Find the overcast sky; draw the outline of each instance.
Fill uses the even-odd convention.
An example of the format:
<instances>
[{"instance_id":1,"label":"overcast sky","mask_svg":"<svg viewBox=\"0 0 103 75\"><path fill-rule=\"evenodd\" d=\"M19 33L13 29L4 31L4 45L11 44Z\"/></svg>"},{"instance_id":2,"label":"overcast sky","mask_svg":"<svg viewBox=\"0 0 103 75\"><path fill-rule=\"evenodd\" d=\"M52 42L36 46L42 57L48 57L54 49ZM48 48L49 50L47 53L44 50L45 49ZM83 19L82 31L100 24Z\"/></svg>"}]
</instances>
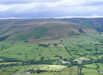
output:
<instances>
[{"instance_id":1,"label":"overcast sky","mask_svg":"<svg viewBox=\"0 0 103 75\"><path fill-rule=\"evenodd\" d=\"M54 17L66 17L73 16L71 17L80 16L88 16L92 17L101 16L99 17L103 16L103 0L0 0L0 18L36 18L51 17L51 18Z\"/></svg>"}]
</instances>

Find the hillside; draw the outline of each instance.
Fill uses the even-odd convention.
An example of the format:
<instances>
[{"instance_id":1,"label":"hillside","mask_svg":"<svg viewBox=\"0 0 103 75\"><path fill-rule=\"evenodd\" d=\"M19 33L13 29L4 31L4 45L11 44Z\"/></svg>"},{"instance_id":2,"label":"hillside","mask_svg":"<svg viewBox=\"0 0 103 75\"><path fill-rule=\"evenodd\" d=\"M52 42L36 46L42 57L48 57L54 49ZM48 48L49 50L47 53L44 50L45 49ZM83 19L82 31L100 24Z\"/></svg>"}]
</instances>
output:
<instances>
[{"instance_id":1,"label":"hillside","mask_svg":"<svg viewBox=\"0 0 103 75\"><path fill-rule=\"evenodd\" d=\"M24 61L26 58L25 59L25 54L29 55L28 56L28 60L30 61L31 60L38 62L36 61L42 62L40 61L43 57L43 59L53 60L58 59L54 57L57 56L59 56L63 58L63 59L67 59L72 58L70 53L68 55L68 50L65 49L65 44L67 47L67 48L71 46L70 52L73 52L74 54L72 55L76 56L76 58L81 56L84 55L89 52L85 50L89 48L86 48L85 45L89 47L89 45L93 45L90 47L92 51L92 49L95 45L95 43L102 43L102 37L99 33L99 31L98 31L94 28L89 27L81 24L75 23L74 20L74 18L72 22L71 23L70 19L65 20L61 19L34 19L29 20L25 19L26 20L20 19L9 19L5 20L0 20L0 41L1 49L0 56L3 57L7 56L7 57L15 59ZM72 47L76 49L76 51L72 50ZM80 52L80 50L83 50L83 53ZM94 50L93 50L94 52L96 51ZM78 45L80 44L81 46ZM76 55L75 52L77 53ZM77 18L76 20L78 20ZM80 21L82 21L81 19ZM52 50L52 54L51 52ZM42 51L42 55L41 53ZM92 52L91 54L93 54ZM84 47L81 47L82 46ZM38 53L35 53L36 52ZM47 53L49 54L46 54Z\"/></svg>"},{"instance_id":2,"label":"hillside","mask_svg":"<svg viewBox=\"0 0 103 75\"><path fill-rule=\"evenodd\" d=\"M103 27L102 29L103 25L103 18L74 18L70 19L61 19L66 22L70 22L82 25L93 28L100 32L103 32Z\"/></svg>"},{"instance_id":3,"label":"hillside","mask_svg":"<svg viewBox=\"0 0 103 75\"><path fill-rule=\"evenodd\" d=\"M9 73L12 75L19 75L27 73L32 73L29 75L36 75L33 73L36 73L42 75L43 73L47 75L50 73L50 75L54 75L54 73L52 73L57 71L57 75L61 74L58 72L60 72L64 75L64 74L69 75L67 74L71 75L71 69L72 70L75 72L72 72L75 75L77 75L77 71L79 72L78 68L81 68L83 74L86 75L97 75L100 73L97 71L101 71L103 68L103 42L103 33L102 31L97 29L101 25L103 24L98 22L99 25L94 25L95 22L93 20L93 23L90 23L92 19L46 19L24 19L26 20L20 19L3 19L1 20L0 21L0 73L5 75L5 72ZM62 71L61 72L61 67L64 70ZM101 18L100 21L102 20ZM25 74L28 75L30 74Z\"/></svg>"},{"instance_id":4,"label":"hillside","mask_svg":"<svg viewBox=\"0 0 103 75\"><path fill-rule=\"evenodd\" d=\"M4 39L15 40L21 40L25 41L34 40L48 40L59 39L65 37L69 37L73 35L79 35L83 33L84 35L84 33L88 33L95 34L97 31L96 30L92 28L88 28L88 27L82 25L69 22L67 22L57 19L45 19L43 20L39 19L35 20L37 19L31 20L33 19L29 20L25 20L21 19L22 20L14 19L14 20L12 19L10 20L0 20L0 40L6 40Z\"/></svg>"}]
</instances>

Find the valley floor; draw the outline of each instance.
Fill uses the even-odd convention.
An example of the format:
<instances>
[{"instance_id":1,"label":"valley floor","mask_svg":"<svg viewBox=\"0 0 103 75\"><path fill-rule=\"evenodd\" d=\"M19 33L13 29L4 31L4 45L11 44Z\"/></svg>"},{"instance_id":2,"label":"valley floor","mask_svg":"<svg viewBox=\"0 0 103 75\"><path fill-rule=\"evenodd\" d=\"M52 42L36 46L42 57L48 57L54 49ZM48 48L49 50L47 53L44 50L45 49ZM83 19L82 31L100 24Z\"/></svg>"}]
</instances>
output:
<instances>
[{"instance_id":1,"label":"valley floor","mask_svg":"<svg viewBox=\"0 0 103 75\"><path fill-rule=\"evenodd\" d=\"M45 64L44 66L44 64L40 65L36 64L20 66L21 65L16 66L12 66L6 67L5 66L1 68L0 69L0 75L102 75L103 73L103 64L99 63L95 63L93 64L89 64L82 66L81 70L81 74L79 71L79 67L81 66L73 66L69 67L71 66L68 66L64 65L66 66L62 65L49 65Z\"/></svg>"}]
</instances>

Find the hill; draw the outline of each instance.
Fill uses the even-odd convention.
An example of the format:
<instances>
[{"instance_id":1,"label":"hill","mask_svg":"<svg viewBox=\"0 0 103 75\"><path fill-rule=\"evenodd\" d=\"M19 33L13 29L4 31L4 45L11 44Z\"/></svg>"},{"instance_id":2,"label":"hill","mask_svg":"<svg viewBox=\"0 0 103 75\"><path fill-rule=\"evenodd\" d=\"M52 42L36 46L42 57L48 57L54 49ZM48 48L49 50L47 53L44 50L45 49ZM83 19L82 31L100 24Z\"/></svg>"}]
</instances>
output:
<instances>
[{"instance_id":1,"label":"hill","mask_svg":"<svg viewBox=\"0 0 103 75\"><path fill-rule=\"evenodd\" d=\"M75 22L73 21L75 20L74 18L72 22L71 20L73 19L65 19L67 20L61 19L23 19L11 19L3 20L5 19L1 20L0 21L0 51L1 49L0 53L1 59L3 56L3 61L5 58L5 60L9 59L9 61L12 61L13 59L23 61L29 61L42 62L43 60L48 61L54 61L62 58L68 60L72 58L74 55L74 59L76 55L76 57L85 56L85 54L91 57L95 52L94 47L95 47L95 43L102 43L102 37L99 32L94 28L89 27L85 25L86 23L82 25ZM92 50L94 51L89 54L88 55L87 53L90 51L88 50ZM80 19L79 21L85 22ZM71 54L72 52L73 54L73 55ZM59 56L60 58L57 57ZM78 20L77 18L76 20Z\"/></svg>"},{"instance_id":2,"label":"hill","mask_svg":"<svg viewBox=\"0 0 103 75\"><path fill-rule=\"evenodd\" d=\"M83 34L86 33L84 34L88 33L87 34L89 33L94 34L98 32L95 29L91 28L85 26L85 23L84 25L76 23L73 20L73 22L57 19L40 19L28 20L24 19L26 20L20 19L22 20L18 19L8 19L6 20L0 20L0 39L1 41L6 39L13 40L21 40L26 41L41 40L48 40L52 39L50 40L58 39L66 37L69 37L73 35L79 35L83 33Z\"/></svg>"},{"instance_id":3,"label":"hill","mask_svg":"<svg viewBox=\"0 0 103 75\"><path fill-rule=\"evenodd\" d=\"M33 75L38 74L43 75L41 74L49 75L47 74L53 75L57 75L61 73L64 75L65 74L70 74L77 75L77 73L80 75L81 75L81 73L85 75L97 75L102 71L103 67L103 45L102 47L103 44L102 19L95 19L74 18L70 19L1 19L0 22L0 74L9 75L7 74L14 75L19 75L23 74L28 75ZM63 71L60 70L62 69Z\"/></svg>"},{"instance_id":4,"label":"hill","mask_svg":"<svg viewBox=\"0 0 103 75\"><path fill-rule=\"evenodd\" d=\"M70 19L61 19L66 22L70 22L82 25L92 28L93 28L100 32L103 32L103 27L102 29L103 25L103 18L74 18Z\"/></svg>"}]
</instances>

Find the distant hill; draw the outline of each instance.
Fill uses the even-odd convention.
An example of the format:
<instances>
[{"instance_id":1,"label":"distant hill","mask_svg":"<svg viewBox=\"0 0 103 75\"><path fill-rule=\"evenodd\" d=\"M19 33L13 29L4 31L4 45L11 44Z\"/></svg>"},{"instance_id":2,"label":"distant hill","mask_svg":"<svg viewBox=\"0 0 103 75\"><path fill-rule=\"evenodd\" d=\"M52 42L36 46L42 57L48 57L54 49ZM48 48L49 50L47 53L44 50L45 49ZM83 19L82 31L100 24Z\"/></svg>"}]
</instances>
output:
<instances>
[{"instance_id":1,"label":"distant hill","mask_svg":"<svg viewBox=\"0 0 103 75\"><path fill-rule=\"evenodd\" d=\"M61 19L66 22L70 22L78 24L85 25L85 26L93 28L100 32L103 32L103 18L74 18L70 19Z\"/></svg>"},{"instance_id":2,"label":"distant hill","mask_svg":"<svg viewBox=\"0 0 103 75\"><path fill-rule=\"evenodd\" d=\"M98 19L81 19L77 18L79 19L1 19L0 22L0 39L1 41L6 39L13 40L22 40L26 41L31 40L48 40L57 39L65 37L70 37L75 35L78 36L76 35L81 35L82 33L85 34L94 34L98 32L99 31L103 31L99 29L98 29L101 24L102 27L101 23L102 21ZM99 22L99 23L97 26L96 24Z\"/></svg>"},{"instance_id":3,"label":"distant hill","mask_svg":"<svg viewBox=\"0 0 103 75\"><path fill-rule=\"evenodd\" d=\"M101 46L97 48L96 49L96 45L100 45L99 44L103 45L103 40L102 27L98 27L101 26L102 26L102 19L80 19L76 18L74 19L24 19L1 19L0 22L0 57L1 61L5 62L6 61L27 61L31 63L41 63L39 64L45 63L54 64L58 64L57 60L58 61L62 59L65 60L72 60L77 58L84 57L91 59L93 59L93 61L98 61L96 56L94 55L99 55L99 60L102 60L103 51L103 47ZM94 24L97 23L99 24ZM100 28L99 30L97 29Z\"/></svg>"}]
</instances>

